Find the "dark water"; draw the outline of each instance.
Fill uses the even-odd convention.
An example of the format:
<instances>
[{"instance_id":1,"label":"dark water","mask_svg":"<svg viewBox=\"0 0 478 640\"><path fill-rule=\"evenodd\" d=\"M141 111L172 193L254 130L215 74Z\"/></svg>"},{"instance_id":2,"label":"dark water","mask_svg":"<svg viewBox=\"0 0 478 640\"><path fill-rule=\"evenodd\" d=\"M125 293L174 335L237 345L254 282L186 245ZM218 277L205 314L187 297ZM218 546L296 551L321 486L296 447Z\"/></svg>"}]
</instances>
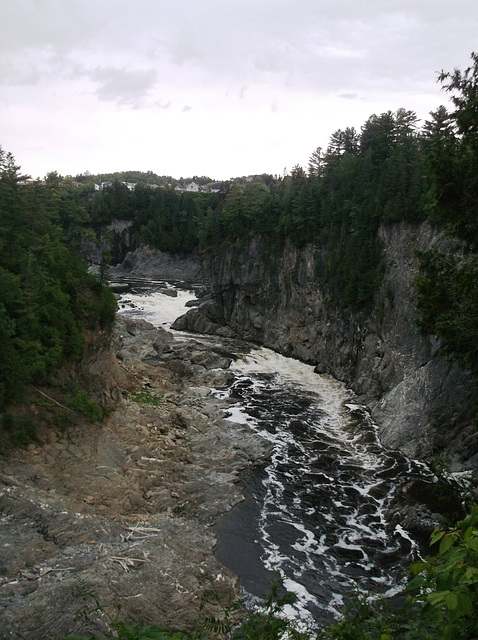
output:
<instances>
[{"instance_id":1,"label":"dark water","mask_svg":"<svg viewBox=\"0 0 478 640\"><path fill-rule=\"evenodd\" d=\"M260 349L248 356L255 361L252 367L240 362L236 363L237 378L229 391L217 393L238 400L230 418L246 422L273 444L272 456L263 468L245 473L246 500L218 524L217 558L238 575L246 595L259 596L266 590L275 570L283 578L285 587L299 596L294 614L315 628L325 625L335 617L346 599L356 588L377 593L393 593L398 590L406 568L418 554L418 545L402 528L387 521L387 509L400 482L428 473L423 466L381 446L377 438L376 429L365 407L356 404L352 394L332 378L314 374L312 368Z\"/></svg>"},{"instance_id":2,"label":"dark water","mask_svg":"<svg viewBox=\"0 0 478 640\"><path fill-rule=\"evenodd\" d=\"M246 423L269 442L272 448L270 459L261 467L246 471L243 478L246 499L218 523L217 558L238 575L246 598L255 598L266 591L275 572L279 573L287 589L297 594L298 601L291 613L315 629L331 622L347 599L357 587L366 591L393 593L399 590L404 571L418 554L418 546L407 532L387 520L387 509L400 484L408 479L430 475L424 466L380 445L375 427L365 407L359 406L351 392L331 377L315 374L312 367L278 355L266 349L253 349L247 356L239 355L233 367L235 379L230 389L212 391L217 396L236 401L228 409L231 420ZM134 286L139 296L133 303L126 293L125 312L164 325L165 310L172 315L171 321L186 310L184 292L175 299L156 292L166 284L135 281Z\"/></svg>"}]
</instances>

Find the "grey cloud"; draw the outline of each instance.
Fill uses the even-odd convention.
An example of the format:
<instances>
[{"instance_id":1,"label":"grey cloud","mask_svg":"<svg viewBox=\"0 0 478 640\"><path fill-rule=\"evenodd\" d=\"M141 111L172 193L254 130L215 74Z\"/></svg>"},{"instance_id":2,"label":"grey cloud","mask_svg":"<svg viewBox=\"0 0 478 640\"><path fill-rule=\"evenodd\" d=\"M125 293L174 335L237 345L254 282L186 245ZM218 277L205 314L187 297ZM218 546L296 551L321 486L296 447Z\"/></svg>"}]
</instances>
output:
<instances>
[{"instance_id":1,"label":"grey cloud","mask_svg":"<svg viewBox=\"0 0 478 640\"><path fill-rule=\"evenodd\" d=\"M185 105L182 110L183 113L186 113L191 111L192 109L192 107L188 105Z\"/></svg>"},{"instance_id":2,"label":"grey cloud","mask_svg":"<svg viewBox=\"0 0 478 640\"><path fill-rule=\"evenodd\" d=\"M88 65L116 66L115 57L129 61L132 67L154 64L172 78L184 72L194 73L198 82L222 83L226 80L239 87L267 81L283 87L349 93L383 78L411 87L430 79L430 75L440 70L439 59L448 60L443 52L456 48L457 33L468 29L464 42L471 41L478 11L473 10L476 0L456 0L453 4L440 0L333 0L240 0L206 0L200 4L195 0L167 3L163 0L140 0L137 4L126 0L68 0L10 0L3 9L0 30L0 51L13 54L25 51L48 50L81 61L88 54ZM136 96L153 85L152 72L119 71L110 78L97 78L99 99L134 105ZM25 82L33 82L37 73L49 73L44 67L33 73L16 75Z\"/></svg>"},{"instance_id":3,"label":"grey cloud","mask_svg":"<svg viewBox=\"0 0 478 640\"><path fill-rule=\"evenodd\" d=\"M90 10L86 6L90 0L70 0L66 2L62 0L17 0L2 3L2 27L0 27L0 51L5 54L18 52L27 49L41 49L48 47L57 51L69 51L73 47L79 47L84 46L94 38L100 29L104 29L110 9L107 5L95 2L95 7Z\"/></svg>"},{"instance_id":4,"label":"grey cloud","mask_svg":"<svg viewBox=\"0 0 478 640\"><path fill-rule=\"evenodd\" d=\"M139 106L153 88L157 80L157 73L154 69L130 71L125 69L118 69L110 67L103 67L90 71L88 74L91 80L99 85L96 90L96 94L99 99L103 101L111 101L122 105Z\"/></svg>"},{"instance_id":5,"label":"grey cloud","mask_svg":"<svg viewBox=\"0 0 478 640\"><path fill-rule=\"evenodd\" d=\"M244 99L245 94L248 88L248 85L242 85L239 92L239 98L240 100Z\"/></svg>"},{"instance_id":6,"label":"grey cloud","mask_svg":"<svg viewBox=\"0 0 478 640\"><path fill-rule=\"evenodd\" d=\"M42 74L40 71L32 66L22 67L4 62L0 64L0 84L11 85L37 85Z\"/></svg>"},{"instance_id":7,"label":"grey cloud","mask_svg":"<svg viewBox=\"0 0 478 640\"><path fill-rule=\"evenodd\" d=\"M343 92L345 93L340 93L339 92L338 97L348 100L355 100L359 99L359 95L356 93L351 93Z\"/></svg>"},{"instance_id":8,"label":"grey cloud","mask_svg":"<svg viewBox=\"0 0 478 640\"><path fill-rule=\"evenodd\" d=\"M170 108L171 106L171 100L169 100L166 102L155 101L154 106L162 110L166 110Z\"/></svg>"},{"instance_id":9,"label":"grey cloud","mask_svg":"<svg viewBox=\"0 0 478 640\"><path fill-rule=\"evenodd\" d=\"M173 3L162 0L102 0L12 0L4 3L0 27L1 77L11 84L35 84L40 77L49 81L89 77L95 83L98 100L139 107L154 88L160 71L162 84L196 89L229 87L235 99L244 99L246 87L268 86L278 90L311 92L317 96L332 94L352 99L353 94L365 95L369 89L377 93L400 89L411 94L431 90L441 67L448 69L448 60L453 59L452 67L468 63L467 44L475 39L478 14L475 0L455 0L453 4L440 0L291 0L203 0L183 0ZM450 58L462 42L461 59ZM80 76L72 72L76 60Z\"/></svg>"}]
</instances>

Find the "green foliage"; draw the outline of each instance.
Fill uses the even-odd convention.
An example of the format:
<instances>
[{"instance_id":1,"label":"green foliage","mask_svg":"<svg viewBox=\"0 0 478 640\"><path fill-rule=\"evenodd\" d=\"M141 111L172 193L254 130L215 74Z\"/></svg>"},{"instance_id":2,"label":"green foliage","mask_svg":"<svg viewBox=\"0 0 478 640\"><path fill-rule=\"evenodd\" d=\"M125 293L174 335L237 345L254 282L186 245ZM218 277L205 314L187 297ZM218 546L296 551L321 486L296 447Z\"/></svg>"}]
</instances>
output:
<instances>
[{"instance_id":1,"label":"green foliage","mask_svg":"<svg viewBox=\"0 0 478 640\"><path fill-rule=\"evenodd\" d=\"M111 625L113 630L116 632L116 637L120 640L200 640L207 637L203 634L196 633L192 634L182 631L174 631L168 630L163 627L153 625L144 627L131 627L121 623L115 623Z\"/></svg>"},{"instance_id":2,"label":"green foliage","mask_svg":"<svg viewBox=\"0 0 478 640\"><path fill-rule=\"evenodd\" d=\"M334 640L472 640L477 638L478 622L478 507L474 506L469 514L452 529L447 531L435 530L430 539L431 547L438 547L437 553L425 561L416 563L411 568L412 578L406 589L408 596L402 605L392 604L383 599L372 599L360 594L350 602L344 610L342 618L330 626L319 638Z\"/></svg>"},{"instance_id":3,"label":"green foliage","mask_svg":"<svg viewBox=\"0 0 478 640\"><path fill-rule=\"evenodd\" d=\"M462 367L478 375L478 256L460 256L442 253L433 248L429 250L417 253L419 259L421 275L416 279L417 301L417 308L420 314L418 325L423 333L438 336L442 341L442 353L459 362Z\"/></svg>"},{"instance_id":4,"label":"green foliage","mask_svg":"<svg viewBox=\"0 0 478 640\"><path fill-rule=\"evenodd\" d=\"M151 393L147 388L144 388L143 391L131 394L130 399L139 404L143 404L156 406L160 406L163 401L163 396L156 396Z\"/></svg>"},{"instance_id":5,"label":"green foliage","mask_svg":"<svg viewBox=\"0 0 478 640\"><path fill-rule=\"evenodd\" d=\"M295 594L284 592L281 579L276 576L272 582L270 590L264 594L265 603L263 608L259 611L249 611L239 630L232 635L233 640L280 640L284 638L291 640L306 640L311 637L308 632L299 631L293 621L288 620L283 614L284 606L293 604L296 600Z\"/></svg>"},{"instance_id":6,"label":"green foliage","mask_svg":"<svg viewBox=\"0 0 478 640\"><path fill-rule=\"evenodd\" d=\"M36 422L30 417L16 417L9 413L3 414L2 423L2 427L9 437L13 445L19 447L23 447L35 442L39 442L39 437Z\"/></svg>"},{"instance_id":7,"label":"green foliage","mask_svg":"<svg viewBox=\"0 0 478 640\"><path fill-rule=\"evenodd\" d=\"M387 621L387 612L385 611L381 602L374 601L361 593L357 593L347 604L342 611L341 618L332 624L324 631L318 635L318 640L388 640L397 636L391 634L391 628L390 621Z\"/></svg>"},{"instance_id":8,"label":"green foliage","mask_svg":"<svg viewBox=\"0 0 478 640\"><path fill-rule=\"evenodd\" d=\"M408 586L409 592L418 589L418 594L410 597L412 602L421 606L421 613L427 626L435 632L435 638L442 640L456 640L476 638L478 626L478 508L476 505L471 511L454 529L447 531L435 530L431 537L431 545L439 545L438 553L427 560L412 566L412 571L415 576Z\"/></svg>"},{"instance_id":9,"label":"green foliage","mask_svg":"<svg viewBox=\"0 0 478 640\"><path fill-rule=\"evenodd\" d=\"M478 251L478 107L478 53L471 53L472 65L463 71L456 69L452 72L442 72L439 77L444 88L450 95L455 111L446 119L442 109L430 132L431 144L439 142L432 148L434 152L430 157L431 165L435 174L436 185L435 214L436 218L446 225L451 233L462 240L474 251Z\"/></svg>"},{"instance_id":10,"label":"green foliage","mask_svg":"<svg viewBox=\"0 0 478 640\"><path fill-rule=\"evenodd\" d=\"M111 632L108 637L111 640L198 640L205 639L206 636L179 631L175 632L158 626L153 625L142 627L134 626L130 626L120 622L110 624ZM64 640L104 640L104 636L101 638L94 636L90 636L86 638L83 636L67 636Z\"/></svg>"},{"instance_id":11,"label":"green foliage","mask_svg":"<svg viewBox=\"0 0 478 640\"><path fill-rule=\"evenodd\" d=\"M402 597L392 601L358 592L346 605L340 618L316 636L317 640L476 640L478 627L478 506L474 505L466 517L449 530L434 530L429 543L437 552L425 561L416 563L411 568L412 577ZM299 630L295 624L284 616L284 607L295 602L295 595L283 591L281 580L276 577L264 597L265 601L261 610L245 611L241 623L237 629L237 603L229 600L225 605L218 593L214 580L210 579L210 588L204 592L195 630L191 632L172 630L157 626L137 627L118 622L103 607L94 593L79 579L81 589L78 595L94 602L79 615L84 618L99 612L110 621L111 632L109 636L112 640L204 640L221 637L235 640L309 640L312 633ZM202 614L205 604L217 604L222 613L219 618ZM67 640L76 640L72 635Z\"/></svg>"},{"instance_id":12,"label":"green foliage","mask_svg":"<svg viewBox=\"0 0 478 640\"><path fill-rule=\"evenodd\" d=\"M212 575L206 573L205 580L209 583L209 587L202 593L199 611L199 617L196 626L197 632L205 634L204 638L208 638L212 634L228 635L237 621L237 613L241 607L241 602L235 599L232 593L225 602L218 591L216 583ZM219 615L206 614L206 608L211 605L220 612Z\"/></svg>"},{"instance_id":13,"label":"green foliage","mask_svg":"<svg viewBox=\"0 0 478 640\"><path fill-rule=\"evenodd\" d=\"M216 583L212 576L206 574L205 578L209 585L202 595L197 621L192 631L169 629L162 626L152 625L146 626L128 625L118 619L121 607L117 607L114 615L100 602L95 592L80 578L76 578L79 585L76 597L83 599L87 605L76 618L77 621L86 619L98 613L107 620L110 631L106 637L110 640L213 640L226 637L235 640L307 640L311 637L309 633L298 631L295 623L287 620L283 614L284 607L295 602L295 595L283 591L281 580L276 577L272 582L270 591L264 595L265 603L262 611L242 611L242 622L237 630L238 614L242 608L241 602L230 597L225 603L218 591ZM204 613L209 604L219 610L219 617ZM95 637L70 636L63 640L100 640Z\"/></svg>"},{"instance_id":14,"label":"green foliage","mask_svg":"<svg viewBox=\"0 0 478 640\"><path fill-rule=\"evenodd\" d=\"M459 362L462 367L478 375L478 128L478 54L472 53L473 64L463 72L456 70L452 73L441 72L440 80L451 95L456 110L450 115L443 106L431 114L432 118L426 125L425 150L434 181L432 195L428 208L431 219L440 224L451 234L462 241L445 252L440 252L434 249L418 253L421 274L417 281L418 307L420 314L419 327L424 333L435 335L441 339L442 353Z\"/></svg>"},{"instance_id":15,"label":"green foliage","mask_svg":"<svg viewBox=\"0 0 478 640\"><path fill-rule=\"evenodd\" d=\"M80 390L70 402L69 405L71 409L83 415L91 422L96 422L100 420L104 417L104 412L101 406L90 398L88 394L85 390Z\"/></svg>"},{"instance_id":16,"label":"green foliage","mask_svg":"<svg viewBox=\"0 0 478 640\"><path fill-rule=\"evenodd\" d=\"M63 185L57 174L49 174L44 184L38 182L22 186L22 178L12 156L0 149L0 407L6 403L20 399L28 382L47 380L63 363L80 360L83 354L85 326L96 328L99 324L104 325L115 316L110 294L88 274L86 266L75 249L75 228L85 220L85 211L68 184Z\"/></svg>"}]
</instances>

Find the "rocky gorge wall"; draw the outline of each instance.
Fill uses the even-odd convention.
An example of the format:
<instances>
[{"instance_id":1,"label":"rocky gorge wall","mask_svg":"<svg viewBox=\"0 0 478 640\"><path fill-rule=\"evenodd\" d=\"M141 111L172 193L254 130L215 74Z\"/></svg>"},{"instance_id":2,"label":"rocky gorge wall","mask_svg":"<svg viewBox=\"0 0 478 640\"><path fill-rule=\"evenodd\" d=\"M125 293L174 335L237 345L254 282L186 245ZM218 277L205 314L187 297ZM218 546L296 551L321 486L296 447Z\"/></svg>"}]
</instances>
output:
<instances>
[{"instance_id":1,"label":"rocky gorge wall","mask_svg":"<svg viewBox=\"0 0 478 640\"><path fill-rule=\"evenodd\" d=\"M92 422L61 404L58 388L46 388L41 397L41 440L0 455L0 638L12 640L59 640L69 636L112 638L109 622L118 619L127 624L158 624L192 631L201 615L221 615L217 605L201 600L212 588L225 603L237 595L237 578L214 558L216 538L211 525L244 497L238 480L243 469L262 462L269 453L268 443L245 426L225 419L226 403L210 395L210 388L227 388L231 376L228 369L232 357L194 340L175 340L172 334L143 321L118 316L110 341L104 336L90 342L83 368L92 380L87 390L109 410L103 420ZM66 417L59 429L50 414L59 407Z\"/></svg>"},{"instance_id":2,"label":"rocky gorge wall","mask_svg":"<svg viewBox=\"0 0 478 640\"><path fill-rule=\"evenodd\" d=\"M447 240L427 224L398 223L381 227L379 231L385 259L385 274L368 313L353 313L330 303L320 278L321 248L311 244L301 249L288 244L279 252L270 252L262 238L254 237L245 247L227 245L209 257L205 266L210 276L212 299L177 321L176 328L186 328L222 334L228 331L314 365L318 373L328 373L343 381L356 392L360 400L368 405L377 424L382 442L387 446L400 449L412 457L429 458L446 450L453 468L475 468L478 463L477 428L473 426L472 405L476 397L476 388L469 374L439 355L439 343L435 338L420 336L416 324L415 294L414 281L418 274L418 264L413 250L444 246Z\"/></svg>"}]
</instances>

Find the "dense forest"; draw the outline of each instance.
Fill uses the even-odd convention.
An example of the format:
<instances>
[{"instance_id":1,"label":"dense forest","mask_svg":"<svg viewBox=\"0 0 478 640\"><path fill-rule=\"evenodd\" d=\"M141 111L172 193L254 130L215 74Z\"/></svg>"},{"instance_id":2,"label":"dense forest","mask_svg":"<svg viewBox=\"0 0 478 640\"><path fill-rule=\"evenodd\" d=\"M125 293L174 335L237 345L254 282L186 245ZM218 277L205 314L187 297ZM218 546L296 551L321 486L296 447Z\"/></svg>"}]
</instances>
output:
<instances>
[{"instance_id":1,"label":"dense forest","mask_svg":"<svg viewBox=\"0 0 478 640\"><path fill-rule=\"evenodd\" d=\"M56 175L50 175L43 185L39 182L24 186L24 179L12 155L0 149L0 408L22 398L26 385L47 381L63 364L81 361L83 355L86 331L104 328L112 323L116 309L116 301L109 289L103 285L97 277L88 273L87 266L80 256L78 236L69 232L72 227L84 221L84 212Z\"/></svg>"},{"instance_id":2,"label":"dense forest","mask_svg":"<svg viewBox=\"0 0 478 640\"><path fill-rule=\"evenodd\" d=\"M87 332L108 329L113 321L117 303L101 276L90 274L81 255L86 239L104 240L109 223L117 219L131 220L134 245L146 243L163 251L210 253L223 243L245 244L252 233L264 236L269 252L291 243L300 247L312 241L322 247L321 273L330 303L360 311L370 304L382 276L383 264L378 231L380 225L429 222L450 235L449 252L432 249L417 254L421 268L417 284L421 331L440 337L444 353L478 376L478 54L472 54L470 68L441 73L439 80L451 100L451 111L440 105L420 127L416 114L405 109L372 115L358 131L351 127L334 132L326 149L316 148L306 169L296 166L284 176L261 175L229 181L216 191L193 193L175 190L173 179L135 172L66 178L51 172L43 181L27 182L13 156L0 148L0 409L5 430L11 428L7 406L21 399L29 386L48 382L62 366L82 361ZM432 560L416 565L407 608L391 612L365 602L355 603L344 618L320 637L334 638L476 638L476 604L478 600L478 515L476 508L454 531L434 533L440 551ZM154 635L131 635L127 637L175 638L161 629ZM111 179L111 185L97 191L94 183ZM249 638L267 637L253 627ZM80 392L76 400L88 404ZM135 180L135 189L123 184ZM205 176L201 184L213 182Z\"/></svg>"},{"instance_id":3,"label":"dense forest","mask_svg":"<svg viewBox=\"0 0 478 640\"><path fill-rule=\"evenodd\" d=\"M145 243L167 252L211 252L223 242L245 243L251 234L265 235L270 252L288 242L301 246L312 241L322 246L322 276L331 303L360 310L370 302L382 276L382 253L377 231L381 224L429 221L456 238L454 250L444 255L434 249L420 254L421 276L417 282L422 331L442 338L444 352L460 361L463 366L478 374L478 121L478 56L472 53L472 64L467 70L441 74L440 80L455 109L450 112L441 105L420 128L416 114L403 108L370 117L357 132L352 126L332 133L327 149L316 148L306 169L296 165L287 176L263 175L231 180L217 190L193 193L176 190L169 178L135 172L66 178L50 172L43 181L26 183L10 153L0 151L0 270L0 321L1 345L0 403L16 397L26 382L46 377L65 361L81 358L84 328L110 323L115 304L98 278L91 276L78 255L86 238L100 239L113 219L131 220L134 246ZM110 185L98 191L94 183L106 177L114 178ZM138 180L133 190L126 180ZM197 180L210 185L210 178L204 177Z\"/></svg>"},{"instance_id":4,"label":"dense forest","mask_svg":"<svg viewBox=\"0 0 478 640\"><path fill-rule=\"evenodd\" d=\"M478 56L472 53L472 65L463 72L442 73L439 79L455 110L439 106L421 127L414 112L404 109L370 116L358 132L353 126L333 132L326 150L318 148L311 154L308 168L295 166L289 174L281 176L262 175L228 181L218 192L187 193L175 190L173 186L154 187L143 179L132 191L118 179L101 191L95 191L93 181L85 179L79 189L70 189L72 211L81 211L73 216L64 211L62 222L73 236L84 234L86 226L94 230L99 238L112 219L131 219L134 246L145 243L167 252L213 252L222 242L246 243L250 234L260 234L267 239L268 250L275 251L287 242L300 246L313 241L322 247L322 275L330 303L358 310L366 307L372 299L383 274L382 254L378 232L379 226L406 221L413 224L427 221L443 230L456 240L446 255L433 250L420 253L421 276L417 283L421 329L442 339L444 353L459 360L464 367L478 374L478 215Z\"/></svg>"}]
</instances>

